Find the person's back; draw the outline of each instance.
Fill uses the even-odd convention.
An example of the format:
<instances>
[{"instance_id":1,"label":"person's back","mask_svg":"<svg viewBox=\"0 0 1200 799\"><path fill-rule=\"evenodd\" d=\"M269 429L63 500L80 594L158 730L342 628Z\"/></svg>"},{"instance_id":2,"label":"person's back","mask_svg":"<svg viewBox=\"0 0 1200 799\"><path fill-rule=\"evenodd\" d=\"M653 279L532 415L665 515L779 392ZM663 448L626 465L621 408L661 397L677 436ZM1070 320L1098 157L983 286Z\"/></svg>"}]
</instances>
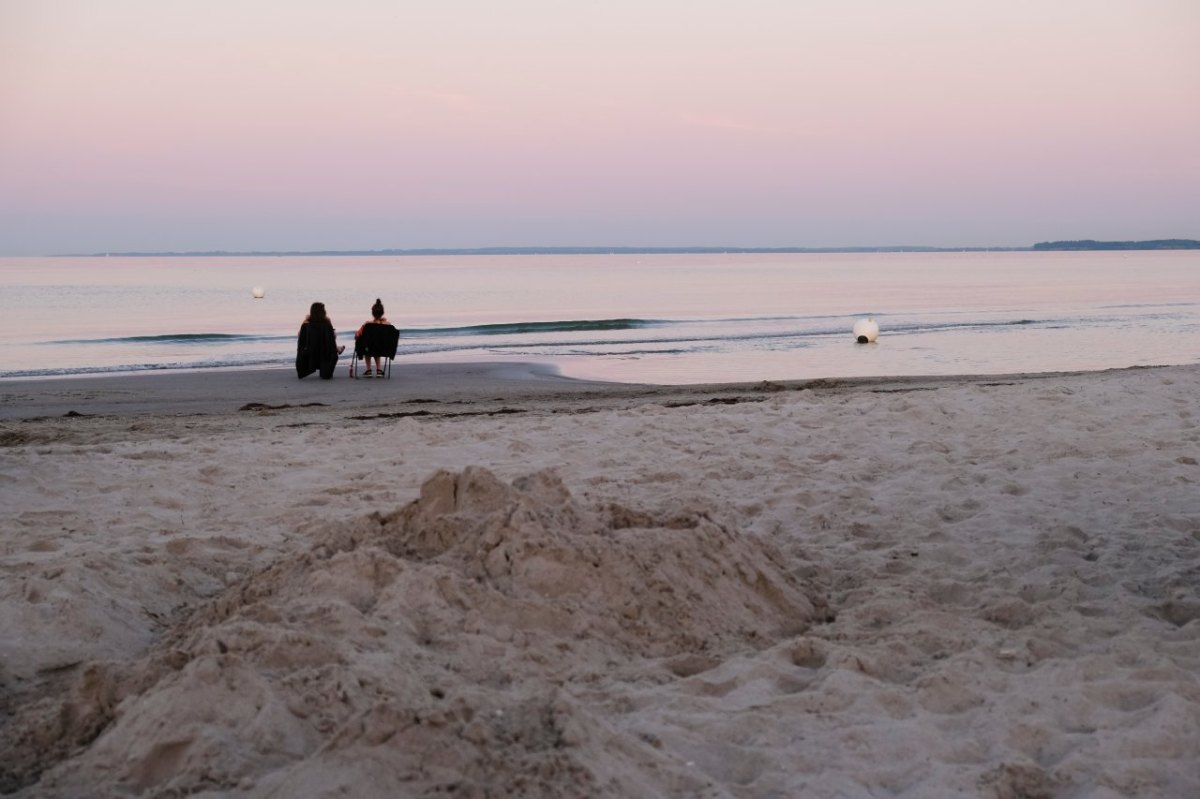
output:
<instances>
[{"instance_id":1,"label":"person's back","mask_svg":"<svg viewBox=\"0 0 1200 799\"><path fill-rule=\"evenodd\" d=\"M371 309L372 318L363 323L356 333L356 354L363 358L366 368L362 376L368 378L383 374L382 362L383 358L380 354L366 351L363 345L365 339L364 335L369 325L390 325L384 314L384 308L381 299L377 298ZM373 371L371 363L372 357L376 363Z\"/></svg>"},{"instance_id":2,"label":"person's back","mask_svg":"<svg viewBox=\"0 0 1200 799\"><path fill-rule=\"evenodd\" d=\"M298 336L296 366L298 377L303 378L318 370L322 379L332 379L338 357L345 347L338 347L336 340L336 333L326 312L324 304L320 302L314 302L300 329Z\"/></svg>"}]
</instances>

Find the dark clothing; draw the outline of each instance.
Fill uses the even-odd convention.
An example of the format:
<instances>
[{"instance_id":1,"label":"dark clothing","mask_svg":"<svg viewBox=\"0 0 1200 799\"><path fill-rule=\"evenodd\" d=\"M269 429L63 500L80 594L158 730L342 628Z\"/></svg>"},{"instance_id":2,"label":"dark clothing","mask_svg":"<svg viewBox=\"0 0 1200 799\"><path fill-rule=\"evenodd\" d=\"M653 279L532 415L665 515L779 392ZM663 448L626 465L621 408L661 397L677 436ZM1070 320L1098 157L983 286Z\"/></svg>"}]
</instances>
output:
<instances>
[{"instance_id":1,"label":"dark clothing","mask_svg":"<svg viewBox=\"0 0 1200 799\"><path fill-rule=\"evenodd\" d=\"M303 378L318 370L322 379L332 379L338 358L335 330L328 323L315 326L306 321L299 330L297 345L296 370L299 378Z\"/></svg>"},{"instance_id":2,"label":"dark clothing","mask_svg":"<svg viewBox=\"0 0 1200 799\"><path fill-rule=\"evenodd\" d=\"M373 357L395 359L398 344L399 332L393 325L385 321L381 322L365 322L356 333L355 346L355 354L360 358Z\"/></svg>"}]
</instances>

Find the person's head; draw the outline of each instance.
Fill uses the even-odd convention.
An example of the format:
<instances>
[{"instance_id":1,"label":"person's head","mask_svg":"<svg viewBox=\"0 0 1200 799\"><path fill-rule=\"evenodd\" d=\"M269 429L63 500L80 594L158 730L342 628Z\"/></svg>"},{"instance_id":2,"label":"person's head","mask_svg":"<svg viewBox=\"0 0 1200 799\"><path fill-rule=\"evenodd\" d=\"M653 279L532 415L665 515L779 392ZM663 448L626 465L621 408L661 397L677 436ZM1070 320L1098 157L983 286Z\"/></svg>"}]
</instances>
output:
<instances>
[{"instance_id":1,"label":"person's head","mask_svg":"<svg viewBox=\"0 0 1200 799\"><path fill-rule=\"evenodd\" d=\"M310 323L319 324L324 324L327 320L326 310L323 302L313 302L310 309L309 319Z\"/></svg>"},{"instance_id":2,"label":"person's head","mask_svg":"<svg viewBox=\"0 0 1200 799\"><path fill-rule=\"evenodd\" d=\"M372 316L376 320L382 319L384 315L384 307L381 301L378 297L371 309Z\"/></svg>"}]
</instances>

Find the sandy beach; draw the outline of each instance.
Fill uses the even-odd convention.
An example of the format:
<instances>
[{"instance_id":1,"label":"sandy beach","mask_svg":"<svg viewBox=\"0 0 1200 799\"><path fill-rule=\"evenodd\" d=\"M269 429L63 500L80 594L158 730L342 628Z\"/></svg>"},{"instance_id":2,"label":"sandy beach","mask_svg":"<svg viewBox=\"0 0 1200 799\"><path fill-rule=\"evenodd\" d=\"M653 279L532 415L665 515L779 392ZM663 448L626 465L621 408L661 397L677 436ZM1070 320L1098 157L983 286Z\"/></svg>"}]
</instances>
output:
<instances>
[{"instance_id":1,"label":"sandy beach","mask_svg":"<svg viewBox=\"0 0 1200 799\"><path fill-rule=\"evenodd\" d=\"M398 366L392 380L297 380L289 369L0 382L0 792L23 797L135 796L360 797L1196 797L1200 783L1200 366L1160 367L1071 374L838 380L658 387L567 380L536 364Z\"/></svg>"}]
</instances>

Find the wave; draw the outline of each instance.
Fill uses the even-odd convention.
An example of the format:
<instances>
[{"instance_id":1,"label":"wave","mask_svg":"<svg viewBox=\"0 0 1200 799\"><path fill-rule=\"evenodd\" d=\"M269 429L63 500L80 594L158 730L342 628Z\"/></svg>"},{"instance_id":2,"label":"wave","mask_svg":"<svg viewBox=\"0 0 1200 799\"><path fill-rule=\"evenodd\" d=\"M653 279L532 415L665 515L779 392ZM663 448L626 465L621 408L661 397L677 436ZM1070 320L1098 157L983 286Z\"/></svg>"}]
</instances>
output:
<instances>
[{"instance_id":1,"label":"wave","mask_svg":"<svg viewBox=\"0 0 1200 799\"><path fill-rule=\"evenodd\" d=\"M676 324L671 321L628 318L615 319L536 321L487 324L436 328L402 329L401 336L424 338L450 336L496 336L564 332L584 332L641 329Z\"/></svg>"},{"instance_id":2,"label":"wave","mask_svg":"<svg viewBox=\"0 0 1200 799\"><path fill-rule=\"evenodd\" d=\"M128 336L90 339L70 339L49 341L43 343L56 345L75 344L85 345L94 344L198 344L254 342L294 340L296 335L258 334L194 333L169 333L165 334Z\"/></svg>"},{"instance_id":3,"label":"wave","mask_svg":"<svg viewBox=\"0 0 1200 799\"><path fill-rule=\"evenodd\" d=\"M133 363L92 366L0 371L0 378L11 379L50 377L67 377L159 371L175 371L256 369L271 366L291 367L291 363L286 358L274 357L252 357L254 358L215 359L186 363Z\"/></svg>"},{"instance_id":4,"label":"wave","mask_svg":"<svg viewBox=\"0 0 1200 799\"><path fill-rule=\"evenodd\" d=\"M810 325L817 321L838 320L836 325L811 326L785 332L761 331L704 334L697 336L643 339L647 341L689 341L694 340L768 338L811 335L815 336L843 334L848 330L846 319L869 315L879 320L887 320L886 314L861 314L852 317L827 315L810 316L737 317L713 319L622 319L570 321L525 322L440 328L401 329L401 339L536 334L567 332L590 332L649 329L688 326L717 327L730 324L743 325L757 323L793 322ZM1015 320L930 322L898 322L888 326L888 330L912 332L949 329L1036 325L1068 321L1020 318ZM598 338L594 343L611 343ZM541 342L551 344L568 342ZM623 344L632 340L622 339Z\"/></svg>"},{"instance_id":5,"label":"wave","mask_svg":"<svg viewBox=\"0 0 1200 799\"><path fill-rule=\"evenodd\" d=\"M590 348L621 348L619 352L644 352L627 348L635 346L662 345L688 345L683 348L656 350L665 353L695 352L700 347L710 348L714 345L759 342L776 347L782 342L792 342L791 347L805 347L812 340L847 337L849 332L845 325L776 330L744 330L697 329L685 334L664 332L660 335L620 338L598 337L588 340L544 338L533 341L450 341L431 336L427 340L413 343L412 338L401 335L401 351L422 355L473 350L512 354L613 354L613 350L598 350ZM1053 326L1054 320L1019 319L1002 321L933 323L927 322L899 323L885 327L886 333L914 335L952 331L965 331L998 327ZM714 320L700 325L716 327L716 323L734 320ZM683 322L661 323L682 326Z\"/></svg>"},{"instance_id":6,"label":"wave","mask_svg":"<svg viewBox=\"0 0 1200 799\"><path fill-rule=\"evenodd\" d=\"M886 326L886 331L913 333L936 332L955 330L981 329L999 327L1015 327L1056 324L1069 324L1068 320L1030 319L1010 320L964 321L936 322L915 322L891 324ZM885 328L881 324L881 336ZM877 320L884 317L876 317Z\"/></svg>"},{"instance_id":7,"label":"wave","mask_svg":"<svg viewBox=\"0 0 1200 799\"><path fill-rule=\"evenodd\" d=\"M847 316L808 316L735 317L718 319L680 319L676 320L623 318L592 320L531 321L460 326L401 329L401 339L434 339L475 337L534 336L552 333L588 333L690 326L713 327L759 323L794 322L807 325L802 329L785 332L754 331L734 333L716 332L694 336L646 340L682 341L719 339L772 338L782 336L831 335L845 332ZM51 345L187 345L234 344L293 341L294 334L196 333L177 332L163 334L53 340L40 343ZM887 316L879 314L859 314L882 320L889 331L917 332L950 329L1065 323L1069 320L1048 320L1026 319L989 321L907 322L886 323ZM837 319L840 324L811 326L815 322ZM594 343L610 343L598 338ZM566 342L542 342L552 345Z\"/></svg>"},{"instance_id":8,"label":"wave","mask_svg":"<svg viewBox=\"0 0 1200 799\"><path fill-rule=\"evenodd\" d=\"M443 337L520 335L563 332L587 332L640 329L673 324L669 321L626 318L618 319L535 321L445 327L401 329L402 338L438 338ZM294 334L195 333L178 332L174 333L81 339L65 339L41 342L54 345L135 344L155 345L160 344L222 344L294 340Z\"/></svg>"},{"instance_id":9,"label":"wave","mask_svg":"<svg viewBox=\"0 0 1200 799\"><path fill-rule=\"evenodd\" d=\"M1183 301L1179 302L1138 303L1119 304L1098 306L1101 309L1114 309L1119 310L1149 308L1180 308L1193 307L1199 304L1195 301Z\"/></svg>"}]
</instances>

